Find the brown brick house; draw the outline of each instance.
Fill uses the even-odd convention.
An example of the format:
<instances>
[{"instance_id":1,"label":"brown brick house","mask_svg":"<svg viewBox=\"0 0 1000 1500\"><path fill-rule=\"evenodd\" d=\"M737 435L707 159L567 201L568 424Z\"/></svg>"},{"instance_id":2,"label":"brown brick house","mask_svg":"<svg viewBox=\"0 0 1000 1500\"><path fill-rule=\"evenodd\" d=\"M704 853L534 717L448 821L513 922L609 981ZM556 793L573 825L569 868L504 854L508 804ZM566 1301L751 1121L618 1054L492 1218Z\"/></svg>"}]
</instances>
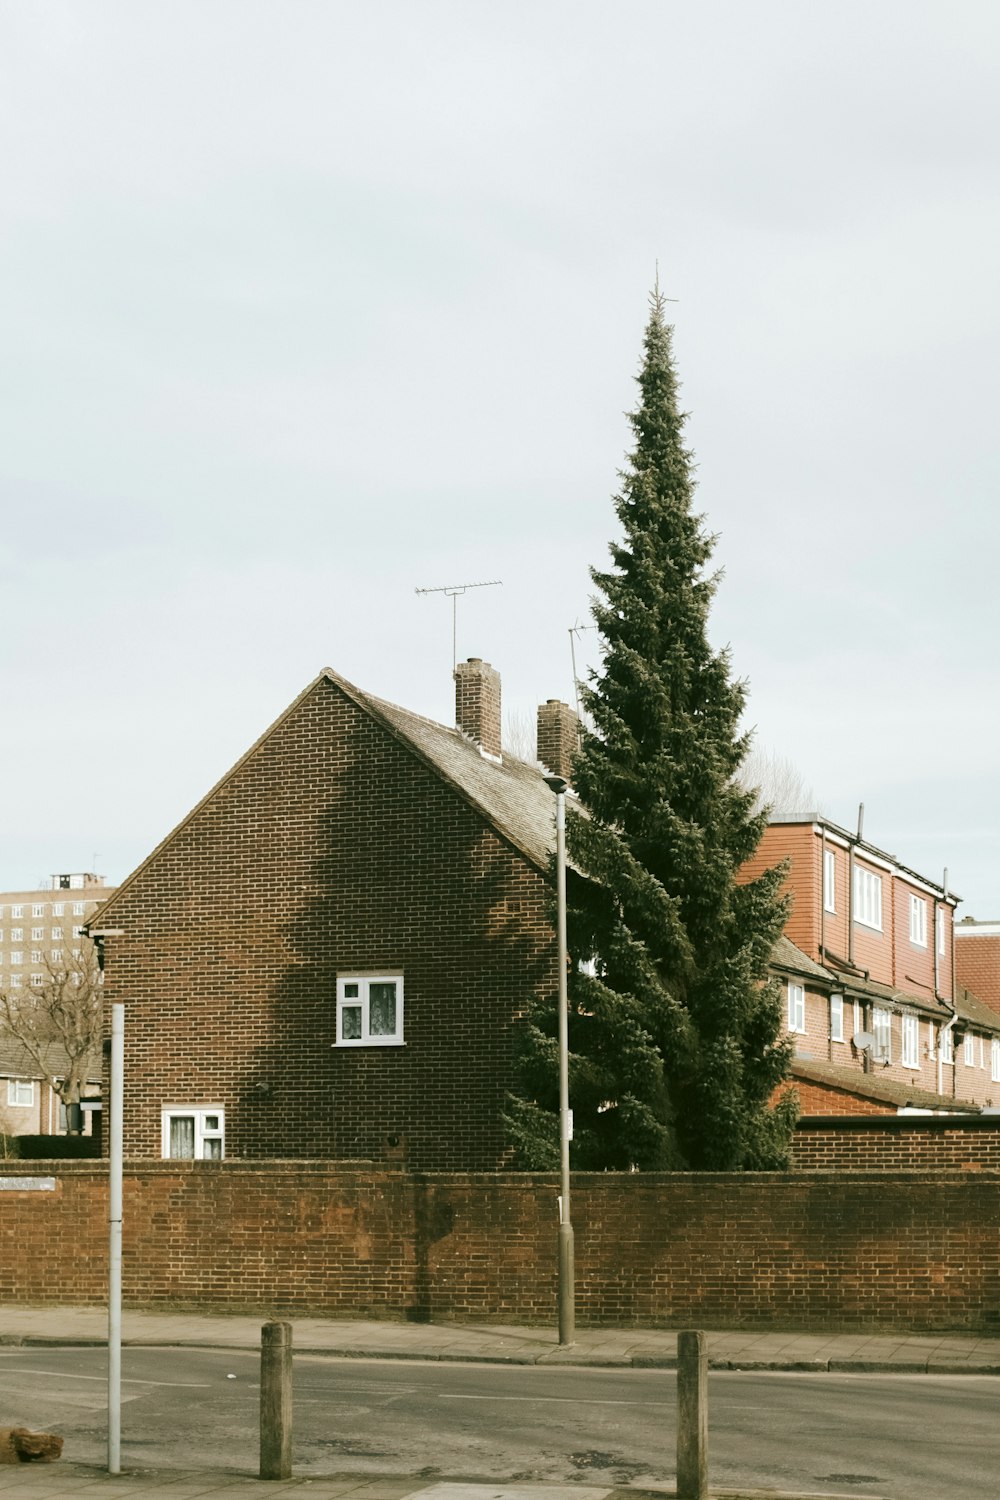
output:
<instances>
[{"instance_id":1,"label":"brown brick house","mask_svg":"<svg viewBox=\"0 0 1000 1500\"><path fill-rule=\"evenodd\" d=\"M127 1153L138 1156L333 1157L394 1161L428 1169L492 1169L504 1158L500 1112L511 1081L515 1025L536 988L556 985L547 873L555 802L538 766L502 757L499 676L475 658L456 672L459 728L448 728L369 696L326 669L104 905L91 927L103 944L107 998L126 1002L125 1136ZM565 707L551 703L540 710L543 743L549 718L561 723Z\"/></svg>"}]
</instances>

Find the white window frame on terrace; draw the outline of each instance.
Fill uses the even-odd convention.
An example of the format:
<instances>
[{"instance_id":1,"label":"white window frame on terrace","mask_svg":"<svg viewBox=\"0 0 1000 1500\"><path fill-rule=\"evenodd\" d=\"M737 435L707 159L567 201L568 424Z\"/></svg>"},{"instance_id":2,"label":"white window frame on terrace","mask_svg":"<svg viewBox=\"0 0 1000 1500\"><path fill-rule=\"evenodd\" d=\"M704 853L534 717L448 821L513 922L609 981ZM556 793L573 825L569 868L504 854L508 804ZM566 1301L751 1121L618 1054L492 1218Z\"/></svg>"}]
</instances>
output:
<instances>
[{"instance_id":1,"label":"white window frame on terrace","mask_svg":"<svg viewBox=\"0 0 1000 1500\"><path fill-rule=\"evenodd\" d=\"M873 1050L874 1055L877 1060L891 1062L892 1054L892 1012L882 1007L873 1007L872 1014L872 1033L875 1039Z\"/></svg>"},{"instance_id":2,"label":"white window frame on terrace","mask_svg":"<svg viewBox=\"0 0 1000 1500\"><path fill-rule=\"evenodd\" d=\"M853 1029L852 1036L864 1030L864 1022L863 1005L857 1000L853 1000Z\"/></svg>"},{"instance_id":3,"label":"white window frame on terrace","mask_svg":"<svg viewBox=\"0 0 1000 1500\"><path fill-rule=\"evenodd\" d=\"M220 1160L224 1158L225 1130L225 1112L222 1106L207 1105L195 1107L176 1105L163 1107L161 1111L161 1150L163 1159L190 1160ZM182 1137L190 1137L191 1151L171 1149L182 1144ZM186 1122L190 1122L190 1130L182 1129Z\"/></svg>"},{"instance_id":4,"label":"white window frame on terrace","mask_svg":"<svg viewBox=\"0 0 1000 1500\"><path fill-rule=\"evenodd\" d=\"M934 1060L936 1056L936 1045L937 1031L936 1024L932 1021L928 1021L927 1025L928 1037L928 1050L927 1055L930 1060Z\"/></svg>"},{"instance_id":5,"label":"white window frame on terrace","mask_svg":"<svg viewBox=\"0 0 1000 1500\"><path fill-rule=\"evenodd\" d=\"M991 1077L993 1082L1000 1082L1000 1038L994 1036L991 1041Z\"/></svg>"},{"instance_id":6,"label":"white window frame on terrace","mask_svg":"<svg viewBox=\"0 0 1000 1500\"><path fill-rule=\"evenodd\" d=\"M963 1061L966 1066L971 1067L975 1067L975 1035L970 1031L966 1033L963 1046Z\"/></svg>"},{"instance_id":7,"label":"white window frame on terrace","mask_svg":"<svg viewBox=\"0 0 1000 1500\"><path fill-rule=\"evenodd\" d=\"M823 887L823 894L824 910L829 913L836 913L836 858L834 849L826 848L824 852Z\"/></svg>"},{"instance_id":8,"label":"white window frame on terrace","mask_svg":"<svg viewBox=\"0 0 1000 1500\"><path fill-rule=\"evenodd\" d=\"M949 1026L942 1026L940 1033L940 1058L942 1063L953 1064L954 1060L953 1029Z\"/></svg>"},{"instance_id":9,"label":"white window frame on terrace","mask_svg":"<svg viewBox=\"0 0 1000 1500\"><path fill-rule=\"evenodd\" d=\"M788 1027L789 1033L805 1034L806 1025L805 991L804 986L789 981L787 1003Z\"/></svg>"},{"instance_id":10,"label":"white window frame on terrace","mask_svg":"<svg viewBox=\"0 0 1000 1500\"><path fill-rule=\"evenodd\" d=\"M919 1017L905 1012L902 1018L901 1062L903 1067L919 1069L920 1065L919 1032Z\"/></svg>"},{"instance_id":11,"label":"white window frame on terrace","mask_svg":"<svg viewBox=\"0 0 1000 1500\"><path fill-rule=\"evenodd\" d=\"M882 879L880 875L856 863L854 870L854 922L882 932Z\"/></svg>"},{"instance_id":12,"label":"white window frame on terrace","mask_svg":"<svg viewBox=\"0 0 1000 1500\"><path fill-rule=\"evenodd\" d=\"M944 907L938 906L936 910L935 924L936 928L937 951L940 956L945 956L947 951L946 932L946 916Z\"/></svg>"},{"instance_id":13,"label":"white window frame on terrace","mask_svg":"<svg viewBox=\"0 0 1000 1500\"><path fill-rule=\"evenodd\" d=\"M831 994L829 999L830 1011L830 1037L832 1041L844 1042L844 1000L842 994Z\"/></svg>"},{"instance_id":14,"label":"white window frame on terrace","mask_svg":"<svg viewBox=\"0 0 1000 1500\"><path fill-rule=\"evenodd\" d=\"M334 1045L340 1047L399 1046L404 1044L403 1023L404 990L402 974L345 974L337 978L336 1039ZM382 1029L383 1022L379 1021L376 1030L372 1030L373 997L377 1004L386 997L372 995L375 987L394 986L394 1027L392 1031Z\"/></svg>"},{"instance_id":15,"label":"white window frame on terrace","mask_svg":"<svg viewBox=\"0 0 1000 1500\"><path fill-rule=\"evenodd\" d=\"M910 943L921 948L927 948L927 903L925 899L911 893L910 898Z\"/></svg>"},{"instance_id":16,"label":"white window frame on terrace","mask_svg":"<svg viewBox=\"0 0 1000 1500\"><path fill-rule=\"evenodd\" d=\"M7 1098L8 1106L14 1108L27 1108L34 1107L35 1101L35 1082L31 1080L17 1079L8 1079Z\"/></svg>"},{"instance_id":17,"label":"white window frame on terrace","mask_svg":"<svg viewBox=\"0 0 1000 1500\"><path fill-rule=\"evenodd\" d=\"M986 1061L985 1038L980 1034L979 1041L979 1068L985 1070L986 1066Z\"/></svg>"}]
</instances>

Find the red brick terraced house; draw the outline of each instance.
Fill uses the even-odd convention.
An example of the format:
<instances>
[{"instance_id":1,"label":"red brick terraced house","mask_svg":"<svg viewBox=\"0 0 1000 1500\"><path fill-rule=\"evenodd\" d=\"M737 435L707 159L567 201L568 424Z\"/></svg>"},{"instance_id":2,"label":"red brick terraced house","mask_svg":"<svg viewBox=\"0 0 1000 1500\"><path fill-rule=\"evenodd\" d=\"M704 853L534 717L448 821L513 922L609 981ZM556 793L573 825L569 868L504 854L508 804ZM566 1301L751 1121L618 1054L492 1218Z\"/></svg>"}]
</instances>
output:
<instances>
[{"instance_id":1,"label":"red brick terraced house","mask_svg":"<svg viewBox=\"0 0 1000 1500\"><path fill-rule=\"evenodd\" d=\"M784 939L775 950L773 967L785 990L787 1026L796 1043L793 1076L805 1115L1000 1109L1000 1017L955 979L956 895L854 834L817 814L807 817L773 818L747 871L748 877L786 859L791 908Z\"/></svg>"},{"instance_id":2,"label":"red brick terraced house","mask_svg":"<svg viewBox=\"0 0 1000 1500\"><path fill-rule=\"evenodd\" d=\"M556 987L556 961L548 872L556 803L539 767L502 755L499 676L488 663L473 658L456 669L457 727L448 728L366 694L325 669L105 904L90 927L103 946L106 999L125 1001L125 1149L130 1156L371 1159L423 1169L492 1169L505 1160L501 1113L511 1081L516 1026L536 990ZM573 715L565 705L552 701L539 709L539 750L554 771L568 770Z\"/></svg>"}]
</instances>

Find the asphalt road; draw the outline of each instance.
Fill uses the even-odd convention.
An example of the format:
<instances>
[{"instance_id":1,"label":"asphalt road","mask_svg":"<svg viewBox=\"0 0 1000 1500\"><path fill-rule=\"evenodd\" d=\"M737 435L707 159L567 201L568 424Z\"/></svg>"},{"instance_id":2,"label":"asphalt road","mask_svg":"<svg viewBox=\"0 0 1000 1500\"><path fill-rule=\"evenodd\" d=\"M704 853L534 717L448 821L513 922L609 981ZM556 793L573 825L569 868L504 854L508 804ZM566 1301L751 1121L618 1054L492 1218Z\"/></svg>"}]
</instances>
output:
<instances>
[{"instance_id":1,"label":"asphalt road","mask_svg":"<svg viewBox=\"0 0 1000 1500\"><path fill-rule=\"evenodd\" d=\"M304 1477L339 1473L413 1475L440 1478L571 1481L599 1484L673 1483L676 1386L671 1372L349 1360L296 1355L294 1381L294 1473ZM903 1500L996 1500L1000 1492L1000 1383L995 1378L714 1372L710 1376L710 1475L714 1487L768 1487L881 1495ZM123 1355L122 1455L125 1466L176 1468L202 1465L253 1473L257 1465L258 1361L253 1353L127 1348ZM106 1359L101 1349L0 1349L0 1425L22 1424L64 1434L67 1458L101 1464L106 1454Z\"/></svg>"}]
</instances>

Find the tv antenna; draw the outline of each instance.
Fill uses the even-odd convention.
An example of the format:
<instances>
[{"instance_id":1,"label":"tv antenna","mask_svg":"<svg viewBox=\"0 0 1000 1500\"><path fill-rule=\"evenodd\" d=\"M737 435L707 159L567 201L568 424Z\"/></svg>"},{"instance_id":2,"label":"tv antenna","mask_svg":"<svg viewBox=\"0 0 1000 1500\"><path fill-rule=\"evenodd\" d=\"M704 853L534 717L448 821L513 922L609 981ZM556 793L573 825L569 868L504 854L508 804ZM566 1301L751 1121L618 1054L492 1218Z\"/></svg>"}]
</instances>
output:
<instances>
[{"instance_id":1,"label":"tv antenna","mask_svg":"<svg viewBox=\"0 0 1000 1500\"><path fill-rule=\"evenodd\" d=\"M502 580L492 580L488 581L426 588L416 587L415 594L424 595L435 593L441 593L452 599L453 619L453 674L457 665L457 598L465 594L468 590L485 587L502 586Z\"/></svg>"},{"instance_id":2,"label":"tv antenna","mask_svg":"<svg viewBox=\"0 0 1000 1500\"><path fill-rule=\"evenodd\" d=\"M596 624L584 625L578 620L573 626L569 627L572 673L575 697L575 706L578 719L581 718L580 691L580 681L577 671L575 642L578 636L584 631L597 629Z\"/></svg>"}]
</instances>

